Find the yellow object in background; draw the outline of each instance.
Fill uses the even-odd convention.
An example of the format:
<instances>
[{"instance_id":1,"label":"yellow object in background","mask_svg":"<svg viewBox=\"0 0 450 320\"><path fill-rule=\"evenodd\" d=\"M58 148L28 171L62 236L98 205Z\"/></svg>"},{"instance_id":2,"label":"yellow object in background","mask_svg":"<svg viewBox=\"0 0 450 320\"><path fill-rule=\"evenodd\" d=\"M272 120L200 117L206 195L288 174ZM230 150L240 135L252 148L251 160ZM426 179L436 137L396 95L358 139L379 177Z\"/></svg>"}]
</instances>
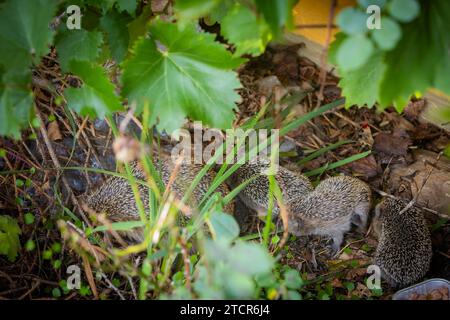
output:
<instances>
[{"instance_id":1,"label":"yellow object in background","mask_svg":"<svg viewBox=\"0 0 450 320\"><path fill-rule=\"evenodd\" d=\"M294 25L315 25L319 24L327 26L332 0L300 0L298 4L294 8ZM326 45L327 27L322 28L295 28L294 33L301 35L313 41L322 45ZM334 16L334 21L340 11L344 8L350 6L354 6L357 2L354 0L338 0ZM334 35L339 31L338 28L332 28L332 35L330 42L334 40Z\"/></svg>"}]
</instances>

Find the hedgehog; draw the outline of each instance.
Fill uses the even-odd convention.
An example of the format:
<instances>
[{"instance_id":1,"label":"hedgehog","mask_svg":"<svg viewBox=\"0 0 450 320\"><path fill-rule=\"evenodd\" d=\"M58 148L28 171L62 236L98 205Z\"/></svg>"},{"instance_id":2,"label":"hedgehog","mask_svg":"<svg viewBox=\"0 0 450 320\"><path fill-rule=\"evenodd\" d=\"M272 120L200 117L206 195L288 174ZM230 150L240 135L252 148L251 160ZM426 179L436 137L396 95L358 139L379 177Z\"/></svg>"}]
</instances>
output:
<instances>
[{"instance_id":1,"label":"hedgehog","mask_svg":"<svg viewBox=\"0 0 450 320\"><path fill-rule=\"evenodd\" d=\"M422 279L428 271L430 266L432 254L432 249L431 236L425 220L422 210L415 206L412 207L403 212L402 211L408 204L408 202L400 199L386 198L376 206L373 221L374 232L379 236L379 242L375 253L374 264L380 267L381 275L391 287L398 289L415 283Z\"/></svg>"},{"instance_id":2,"label":"hedgehog","mask_svg":"<svg viewBox=\"0 0 450 320\"><path fill-rule=\"evenodd\" d=\"M301 197L296 198L287 204L289 215L289 221L288 228L289 232L297 236L314 235L323 235L332 238L331 249L332 255L335 255L339 250L343 240L344 234L351 229L352 224L356 225L361 233L365 230L370 209L371 203L371 189L366 183L356 178L347 176L336 176L324 180L312 191Z\"/></svg>"},{"instance_id":3,"label":"hedgehog","mask_svg":"<svg viewBox=\"0 0 450 320\"><path fill-rule=\"evenodd\" d=\"M109 178L95 190L84 198L85 203L89 208L97 213L105 213L111 221L118 221L135 220L139 219L139 211L130 185L127 179L115 176ZM199 165L194 165L186 162L182 162L172 185L171 190L180 201L196 176L203 167ZM202 178L196 187L193 191L191 199L188 205L197 208L211 185L215 177L215 172L210 169ZM155 158L154 163L156 171L158 171L164 184L167 185L175 166L169 155L159 155L158 159ZM139 194L143 204L145 212L149 213L149 190L147 186L138 183ZM131 163L132 172L135 178L139 180L146 180L145 172L137 161ZM221 194L222 198L230 192L226 184L222 184L214 191ZM234 214L234 204L231 200L224 208L224 212Z\"/></svg>"},{"instance_id":4,"label":"hedgehog","mask_svg":"<svg viewBox=\"0 0 450 320\"><path fill-rule=\"evenodd\" d=\"M237 169L232 178L233 184L238 185L251 179L244 189L239 192L238 196L244 203L248 207L254 210L260 215L266 215L269 205L269 180L266 173L270 166L270 160L261 157L247 162ZM289 170L279 165L278 170L275 175L275 179L282 192L283 200L286 204L298 197L302 197L314 189L309 179L302 175ZM278 206L274 201L273 211L274 215L280 214Z\"/></svg>"}]
</instances>

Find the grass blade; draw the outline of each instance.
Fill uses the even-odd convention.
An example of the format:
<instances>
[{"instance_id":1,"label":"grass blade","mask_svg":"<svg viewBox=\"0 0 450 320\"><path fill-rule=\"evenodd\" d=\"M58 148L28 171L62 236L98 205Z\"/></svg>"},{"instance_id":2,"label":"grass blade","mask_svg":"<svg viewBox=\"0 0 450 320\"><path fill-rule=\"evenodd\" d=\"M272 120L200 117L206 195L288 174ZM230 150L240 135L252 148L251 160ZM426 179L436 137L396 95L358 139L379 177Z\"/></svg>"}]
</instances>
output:
<instances>
[{"instance_id":1,"label":"grass blade","mask_svg":"<svg viewBox=\"0 0 450 320\"><path fill-rule=\"evenodd\" d=\"M308 177L313 176L319 174L323 174L325 171L337 168L344 165L360 159L364 158L370 154L371 154L371 150L365 152L357 154L330 164L327 164L319 168L310 171L305 173L304 175Z\"/></svg>"}]
</instances>

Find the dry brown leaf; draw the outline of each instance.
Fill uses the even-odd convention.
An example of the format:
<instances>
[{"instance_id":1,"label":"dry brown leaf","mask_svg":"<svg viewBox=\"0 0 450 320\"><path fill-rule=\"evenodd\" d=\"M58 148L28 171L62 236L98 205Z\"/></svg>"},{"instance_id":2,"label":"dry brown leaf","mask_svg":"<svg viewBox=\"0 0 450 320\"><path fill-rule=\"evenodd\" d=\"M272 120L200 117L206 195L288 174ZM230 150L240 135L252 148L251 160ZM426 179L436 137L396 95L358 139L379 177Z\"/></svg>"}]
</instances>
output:
<instances>
[{"instance_id":1,"label":"dry brown leaf","mask_svg":"<svg viewBox=\"0 0 450 320\"><path fill-rule=\"evenodd\" d=\"M94 295L95 299L98 299L98 293L91 267L88 259L86 255L87 254L82 254L82 258L85 271L88 282L91 288Z\"/></svg>"},{"instance_id":2,"label":"dry brown leaf","mask_svg":"<svg viewBox=\"0 0 450 320\"><path fill-rule=\"evenodd\" d=\"M365 177L368 178L374 177L378 175L379 171L378 165L373 155L370 155L366 157L353 162L347 165L352 171L354 173Z\"/></svg>"},{"instance_id":3,"label":"dry brown leaf","mask_svg":"<svg viewBox=\"0 0 450 320\"><path fill-rule=\"evenodd\" d=\"M417 194L428 175L431 166L435 161L437 157L436 153L420 150L414 151L415 162L408 166L394 166L391 170L388 182L389 191L396 195L402 187L407 189L405 194L411 194L412 198ZM450 162L443 157L439 161L426 182L417 200L418 204L437 211L443 214L448 214L448 209L450 206Z\"/></svg>"},{"instance_id":4,"label":"dry brown leaf","mask_svg":"<svg viewBox=\"0 0 450 320\"><path fill-rule=\"evenodd\" d=\"M52 121L48 124L47 128L48 136L50 140L55 141L62 140L62 138L63 138L58 125L57 121Z\"/></svg>"},{"instance_id":5,"label":"dry brown leaf","mask_svg":"<svg viewBox=\"0 0 450 320\"><path fill-rule=\"evenodd\" d=\"M397 156L404 156L408 153L408 148L412 143L409 137L404 131L400 130L395 130L392 134L384 132L379 133L375 138L373 149L379 152L383 152L385 154Z\"/></svg>"}]
</instances>

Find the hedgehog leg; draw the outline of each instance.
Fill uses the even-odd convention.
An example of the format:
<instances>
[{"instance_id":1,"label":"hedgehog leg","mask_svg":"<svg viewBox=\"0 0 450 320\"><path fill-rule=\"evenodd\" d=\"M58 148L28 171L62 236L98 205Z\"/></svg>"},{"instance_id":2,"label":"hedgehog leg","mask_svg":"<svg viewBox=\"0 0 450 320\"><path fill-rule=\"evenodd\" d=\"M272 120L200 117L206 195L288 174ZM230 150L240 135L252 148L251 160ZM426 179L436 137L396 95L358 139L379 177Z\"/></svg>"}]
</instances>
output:
<instances>
[{"instance_id":1,"label":"hedgehog leg","mask_svg":"<svg viewBox=\"0 0 450 320\"><path fill-rule=\"evenodd\" d=\"M360 202L356 207L352 216L352 223L357 226L358 230L362 233L365 233L366 229L367 222L370 209L370 204L367 202Z\"/></svg>"},{"instance_id":2,"label":"hedgehog leg","mask_svg":"<svg viewBox=\"0 0 450 320\"><path fill-rule=\"evenodd\" d=\"M332 243L330 248L331 250L331 255L334 256L339 252L341 245L343 241L343 233L341 232L336 232L331 235L332 239Z\"/></svg>"}]
</instances>

